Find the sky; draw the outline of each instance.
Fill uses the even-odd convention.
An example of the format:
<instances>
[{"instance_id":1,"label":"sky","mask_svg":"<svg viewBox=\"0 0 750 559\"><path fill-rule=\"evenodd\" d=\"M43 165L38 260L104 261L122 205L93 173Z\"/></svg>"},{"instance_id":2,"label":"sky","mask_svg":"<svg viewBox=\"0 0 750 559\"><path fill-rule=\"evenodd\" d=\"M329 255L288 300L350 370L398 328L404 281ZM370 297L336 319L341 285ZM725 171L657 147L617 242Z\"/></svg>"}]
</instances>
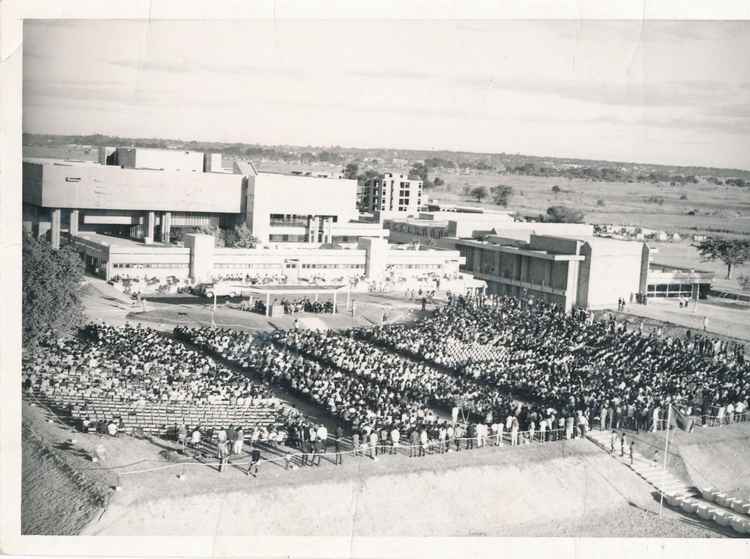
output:
<instances>
[{"instance_id":1,"label":"sky","mask_svg":"<svg viewBox=\"0 0 750 559\"><path fill-rule=\"evenodd\" d=\"M439 149L750 169L750 22L582 21L208 21L26 21L24 25L24 132L59 134L101 134L193 140L326 146Z\"/></svg>"}]
</instances>

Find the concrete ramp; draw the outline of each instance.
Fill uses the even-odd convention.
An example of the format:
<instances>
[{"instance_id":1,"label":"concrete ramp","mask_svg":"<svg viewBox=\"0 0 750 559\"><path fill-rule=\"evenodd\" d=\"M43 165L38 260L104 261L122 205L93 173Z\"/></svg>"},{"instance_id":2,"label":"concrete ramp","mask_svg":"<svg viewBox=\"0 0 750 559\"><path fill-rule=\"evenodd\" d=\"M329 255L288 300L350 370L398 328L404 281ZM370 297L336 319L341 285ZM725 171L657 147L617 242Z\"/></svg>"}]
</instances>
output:
<instances>
[{"instance_id":1,"label":"concrete ramp","mask_svg":"<svg viewBox=\"0 0 750 559\"><path fill-rule=\"evenodd\" d=\"M566 535L574 525L578 535L641 535L647 533L657 505L649 485L584 439L538 446L475 453L466 452L416 459L404 458L395 465L406 471L380 470L386 459L376 463L363 459L349 460L346 467L289 472L275 484L261 485L261 479L244 478L227 491L205 490L200 494L176 495L166 487L180 482L164 482L158 494L135 499L125 507L115 504L85 533L113 535L201 535L392 536L527 535L530 529L535 535ZM612 519L629 519L636 513L642 526L627 525L632 534L612 527ZM317 479L300 479L305 474L319 474ZM217 474L208 474L215 482Z\"/></svg>"},{"instance_id":2,"label":"concrete ramp","mask_svg":"<svg viewBox=\"0 0 750 559\"><path fill-rule=\"evenodd\" d=\"M750 435L745 431L738 431L733 433L722 433L722 437L717 440L705 440L691 444L682 444L679 450L681 458L690 477L694 484L700 487L712 486L720 489L725 492L738 492L750 497Z\"/></svg>"}]
</instances>

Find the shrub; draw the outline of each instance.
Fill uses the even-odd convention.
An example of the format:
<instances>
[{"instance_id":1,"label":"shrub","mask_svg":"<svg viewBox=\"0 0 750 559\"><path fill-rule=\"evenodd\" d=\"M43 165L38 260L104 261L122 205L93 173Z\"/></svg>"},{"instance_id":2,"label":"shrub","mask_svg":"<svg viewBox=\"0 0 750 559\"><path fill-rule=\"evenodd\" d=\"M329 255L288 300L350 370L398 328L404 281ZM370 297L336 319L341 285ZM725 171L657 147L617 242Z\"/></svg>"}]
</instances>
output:
<instances>
[{"instance_id":1,"label":"shrub","mask_svg":"<svg viewBox=\"0 0 750 559\"><path fill-rule=\"evenodd\" d=\"M599 207L604 207L605 205L605 203L603 199L597 199L596 204Z\"/></svg>"}]
</instances>

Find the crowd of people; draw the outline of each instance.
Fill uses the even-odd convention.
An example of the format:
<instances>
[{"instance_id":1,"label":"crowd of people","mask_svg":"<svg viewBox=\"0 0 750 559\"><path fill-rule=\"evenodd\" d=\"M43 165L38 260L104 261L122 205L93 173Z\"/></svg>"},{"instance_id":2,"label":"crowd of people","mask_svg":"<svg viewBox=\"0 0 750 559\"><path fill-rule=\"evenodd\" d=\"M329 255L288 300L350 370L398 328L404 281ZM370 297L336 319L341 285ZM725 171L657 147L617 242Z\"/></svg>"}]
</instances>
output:
<instances>
[{"instance_id":1,"label":"crowd of people","mask_svg":"<svg viewBox=\"0 0 750 559\"><path fill-rule=\"evenodd\" d=\"M329 301L321 302L307 297L303 297L295 300L290 300L282 297L281 304L286 314L296 314L300 312L313 313L333 313L333 302Z\"/></svg>"},{"instance_id":2,"label":"crowd of people","mask_svg":"<svg viewBox=\"0 0 750 559\"><path fill-rule=\"evenodd\" d=\"M509 297L491 297L484 300L454 299L453 304L436 310L430 319L411 325L394 324L353 332L356 336L452 370L487 385L508 390L568 415L579 410L593 418L601 418L605 409L610 411L609 418L620 416L634 428L659 425L654 419L664 420L668 404L676 404L696 415L711 417L724 408L747 410L750 393L750 371L744 357L744 346L688 334L684 337L668 337L644 333L641 326L632 328L610 316L608 320L595 320L589 312L562 313L556 306L540 301L532 303ZM472 343L491 349L491 358L482 353L468 359L455 348Z\"/></svg>"},{"instance_id":3,"label":"crowd of people","mask_svg":"<svg viewBox=\"0 0 750 559\"><path fill-rule=\"evenodd\" d=\"M680 338L644 332L642 324L619 323L613 315L598 320L588 311L563 312L557 305L508 297L450 297L450 305L439 307L421 322L354 329L343 332L292 329L278 330L263 337L228 328L176 326L171 337L142 325L118 327L91 323L76 336L44 340L39 350L23 356L23 388L50 396L74 396L130 402L136 407L152 403L186 402L204 405L227 403L240 406L269 398L277 385L325 410L339 421L335 436L299 412L269 426L225 426L211 430L198 426L175 425L176 437L187 447L203 441L215 441L222 461L242 452L242 441L250 440L251 447L285 445L300 449L305 463L320 464L320 456L333 445L340 464L344 436L351 436L351 452L376 458L380 453L396 453L403 447L411 456L505 444L515 445L581 437L591 428L648 430L661 429L671 405L685 415L726 423L747 418L750 392L750 366L745 359L744 346L689 332ZM84 429L117 435L118 424L85 424ZM286 310L301 303L285 301Z\"/></svg>"},{"instance_id":4,"label":"crowd of people","mask_svg":"<svg viewBox=\"0 0 750 559\"><path fill-rule=\"evenodd\" d=\"M273 341L319 362L343 371L350 375L364 378L392 391L402 401L416 401L428 406L435 405L447 408L460 405L469 412L483 417L507 403L505 394L477 383L471 379L445 373L423 360L406 359L394 353L385 351L353 337L339 335L332 331L304 330L278 330L271 335Z\"/></svg>"},{"instance_id":5,"label":"crowd of people","mask_svg":"<svg viewBox=\"0 0 750 559\"><path fill-rule=\"evenodd\" d=\"M366 425L376 426L398 422L404 424L415 423L429 412L425 405L405 397L396 390L376 380L347 373L341 369L329 366L274 344L254 344L252 336L247 333L228 329L178 327L174 331L175 338L191 343L196 347L232 363L241 370L258 375L264 381L285 387L294 394L324 408L331 414L338 417L354 429L359 429Z\"/></svg>"},{"instance_id":6,"label":"crowd of people","mask_svg":"<svg viewBox=\"0 0 750 559\"><path fill-rule=\"evenodd\" d=\"M209 356L170 338L153 329L141 325L118 327L101 324L88 324L78 336L46 340L37 351L24 356L22 381L25 390L37 390L49 396L75 396L133 402L134 406L151 402L190 402L198 404L225 403L240 405L272 397L270 386L250 379L218 363Z\"/></svg>"}]
</instances>

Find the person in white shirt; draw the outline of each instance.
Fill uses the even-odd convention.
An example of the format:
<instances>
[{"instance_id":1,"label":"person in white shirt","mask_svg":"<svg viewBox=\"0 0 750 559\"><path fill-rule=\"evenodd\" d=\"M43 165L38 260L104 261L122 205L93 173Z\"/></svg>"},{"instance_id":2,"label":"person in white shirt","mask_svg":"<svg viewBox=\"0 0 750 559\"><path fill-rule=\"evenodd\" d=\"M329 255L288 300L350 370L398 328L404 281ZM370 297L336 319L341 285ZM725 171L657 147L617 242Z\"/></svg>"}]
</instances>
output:
<instances>
[{"instance_id":1,"label":"person in white shirt","mask_svg":"<svg viewBox=\"0 0 750 559\"><path fill-rule=\"evenodd\" d=\"M321 423L316 431L316 435L317 439L321 441L325 453L327 450L327 444L328 432L326 427Z\"/></svg>"},{"instance_id":2,"label":"person in white shirt","mask_svg":"<svg viewBox=\"0 0 750 559\"><path fill-rule=\"evenodd\" d=\"M378 443L378 433L374 430L369 434L370 450L370 456L372 460L377 460L376 455L376 451Z\"/></svg>"},{"instance_id":3,"label":"person in white shirt","mask_svg":"<svg viewBox=\"0 0 750 559\"><path fill-rule=\"evenodd\" d=\"M400 437L400 432L397 427L394 426L390 433L391 445L390 454L397 454L399 445Z\"/></svg>"}]
</instances>

